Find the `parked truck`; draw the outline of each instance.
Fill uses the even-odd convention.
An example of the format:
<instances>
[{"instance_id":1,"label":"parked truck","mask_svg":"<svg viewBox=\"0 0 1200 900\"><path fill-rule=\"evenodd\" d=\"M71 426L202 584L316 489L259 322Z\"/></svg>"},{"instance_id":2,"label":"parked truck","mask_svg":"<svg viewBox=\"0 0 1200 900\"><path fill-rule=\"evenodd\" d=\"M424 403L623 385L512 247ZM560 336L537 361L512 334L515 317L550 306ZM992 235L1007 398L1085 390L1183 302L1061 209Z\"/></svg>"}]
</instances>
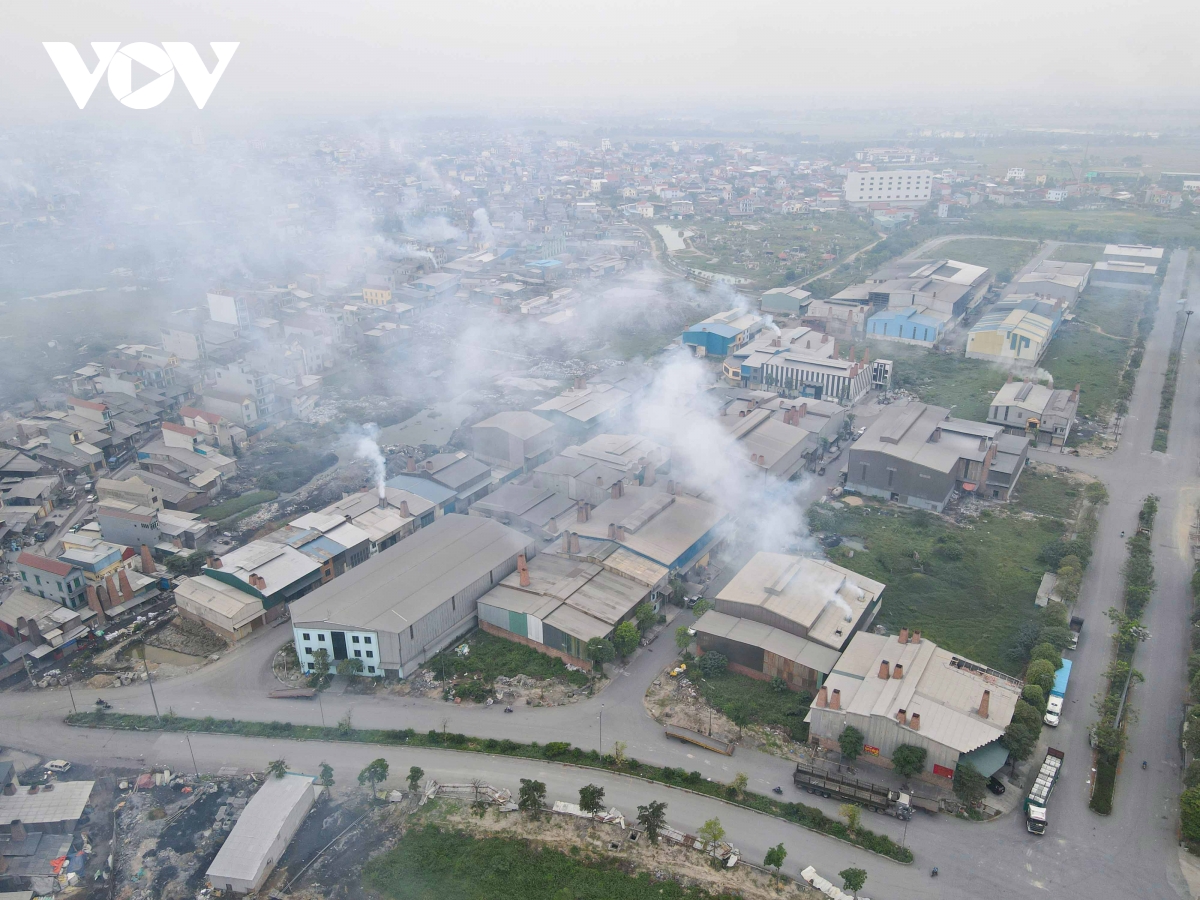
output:
<instances>
[{"instance_id":1,"label":"parked truck","mask_svg":"<svg viewBox=\"0 0 1200 900\"><path fill-rule=\"evenodd\" d=\"M1055 672L1055 682L1050 692L1044 717L1044 723L1052 727L1056 727L1060 724L1066 690L1068 686L1072 665L1071 660L1062 660L1062 666Z\"/></svg>"},{"instance_id":2,"label":"parked truck","mask_svg":"<svg viewBox=\"0 0 1200 900\"><path fill-rule=\"evenodd\" d=\"M1058 779L1065 756L1064 752L1053 748L1048 748L1046 756L1040 768L1033 787L1025 801L1025 809L1027 820L1027 830L1033 834L1044 835L1047 827L1047 810L1049 798Z\"/></svg>"},{"instance_id":3,"label":"parked truck","mask_svg":"<svg viewBox=\"0 0 1200 900\"><path fill-rule=\"evenodd\" d=\"M675 725L667 725L665 731L667 737L696 745L732 757L736 745L716 738Z\"/></svg>"},{"instance_id":4,"label":"parked truck","mask_svg":"<svg viewBox=\"0 0 1200 900\"><path fill-rule=\"evenodd\" d=\"M911 820L914 804L911 795L882 786L845 777L839 774L825 771L803 763L798 763L793 776L794 784L805 791L827 798L835 798L856 803L873 811L894 816L903 820Z\"/></svg>"},{"instance_id":5,"label":"parked truck","mask_svg":"<svg viewBox=\"0 0 1200 900\"><path fill-rule=\"evenodd\" d=\"M1077 649L1079 641L1084 624L1084 619L1079 616L1072 616L1069 623L1070 639L1069 649L1073 650Z\"/></svg>"}]
</instances>

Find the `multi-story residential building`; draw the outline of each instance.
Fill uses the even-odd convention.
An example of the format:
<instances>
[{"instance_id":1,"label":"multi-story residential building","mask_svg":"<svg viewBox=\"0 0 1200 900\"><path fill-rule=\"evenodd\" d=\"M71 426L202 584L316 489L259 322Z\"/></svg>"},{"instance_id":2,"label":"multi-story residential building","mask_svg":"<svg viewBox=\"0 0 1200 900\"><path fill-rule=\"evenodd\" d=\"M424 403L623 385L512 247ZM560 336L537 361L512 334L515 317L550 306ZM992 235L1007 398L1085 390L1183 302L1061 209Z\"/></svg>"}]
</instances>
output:
<instances>
[{"instance_id":1,"label":"multi-story residential building","mask_svg":"<svg viewBox=\"0 0 1200 900\"><path fill-rule=\"evenodd\" d=\"M931 199L933 173L928 170L870 170L850 172L846 177L845 199L850 206L863 207L873 203L886 203L893 206L914 207L923 205Z\"/></svg>"}]
</instances>

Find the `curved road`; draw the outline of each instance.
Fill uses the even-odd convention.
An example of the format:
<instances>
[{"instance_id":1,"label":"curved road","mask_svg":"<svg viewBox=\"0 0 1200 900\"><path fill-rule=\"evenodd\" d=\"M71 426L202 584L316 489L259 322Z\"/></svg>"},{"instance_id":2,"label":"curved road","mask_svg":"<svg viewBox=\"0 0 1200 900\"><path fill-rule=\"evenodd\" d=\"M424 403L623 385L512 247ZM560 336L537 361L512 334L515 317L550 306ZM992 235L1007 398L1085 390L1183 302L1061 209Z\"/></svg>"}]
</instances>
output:
<instances>
[{"instance_id":1,"label":"curved road","mask_svg":"<svg viewBox=\"0 0 1200 900\"><path fill-rule=\"evenodd\" d=\"M872 897L951 898L1173 898L1188 896L1177 859L1176 826L1181 757L1178 745L1188 636L1188 531L1200 493L1195 456L1200 445L1200 327L1187 334L1168 454L1149 452L1176 305L1184 284L1187 255L1173 254L1131 408L1141 412L1130 416L1116 454L1104 460L1036 453L1037 458L1093 473L1107 482L1112 500L1102 511L1093 564L1086 575L1078 609L1088 621L1075 662L1067 715L1051 739L1068 752L1062 780L1051 803L1049 833L1041 839L1027 833L1019 813L980 826L921 814L907 826L884 816L867 816L867 827L905 841L918 857L916 866L904 867L821 835L687 792L569 766L439 750L395 750L353 745L198 735L191 741L200 767L211 772L223 764L262 768L267 760L281 756L311 772L322 759L355 771L381 752L398 774L414 763L443 780L479 776L513 789L519 777L540 777L549 785L551 799L568 799L588 780L604 784L613 803L628 813L649 797L668 801L670 822L691 831L712 815L720 816L732 839L753 861L781 839L789 849L789 867L813 864L826 875L853 863L870 871ZM722 781L744 771L759 792L783 784L787 797L817 804L835 816L837 804L798 793L789 784L788 762L744 749L730 759L667 741L642 707L643 690L674 653L672 628L624 669L611 667L613 682L594 700L548 709L519 708L514 714L420 700L325 693L320 704L265 699L273 681L269 659L288 636L285 629L267 629L219 661L191 675L156 683L159 707L182 715L227 717L332 724L350 711L355 726L452 730L479 736L530 741L567 740L581 747L598 747L602 703L605 747L625 740L629 755L661 765L680 766ZM1094 718L1090 703L1110 656L1109 625L1102 612L1119 601L1124 548L1119 532L1131 530L1142 498L1155 491L1162 499L1154 540L1158 589L1145 618L1152 635L1134 663L1148 678L1131 699L1140 716L1131 729L1127 760L1149 759L1149 771L1127 764L1118 779L1114 816L1098 817L1087 809L1091 758L1085 730ZM190 769L188 749L180 735L79 730L62 724L70 697L58 691L9 693L0 697L7 745L103 765L159 763ZM76 702L84 709L101 693L121 711L153 712L149 690L142 684L112 691L76 690ZM932 864L942 871L937 882L927 876Z\"/></svg>"}]
</instances>

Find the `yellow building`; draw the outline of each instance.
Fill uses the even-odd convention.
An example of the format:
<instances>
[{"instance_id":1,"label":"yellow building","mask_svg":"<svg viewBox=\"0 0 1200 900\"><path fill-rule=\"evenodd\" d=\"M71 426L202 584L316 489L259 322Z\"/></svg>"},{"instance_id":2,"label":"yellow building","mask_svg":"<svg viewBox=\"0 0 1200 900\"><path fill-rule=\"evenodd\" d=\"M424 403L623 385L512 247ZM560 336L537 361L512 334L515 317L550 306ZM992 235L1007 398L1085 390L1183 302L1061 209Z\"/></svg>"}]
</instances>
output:
<instances>
[{"instance_id":1,"label":"yellow building","mask_svg":"<svg viewBox=\"0 0 1200 900\"><path fill-rule=\"evenodd\" d=\"M376 306L381 306L386 305L392 301L392 292L390 288L384 287L364 287L363 292L363 296L364 302Z\"/></svg>"}]
</instances>

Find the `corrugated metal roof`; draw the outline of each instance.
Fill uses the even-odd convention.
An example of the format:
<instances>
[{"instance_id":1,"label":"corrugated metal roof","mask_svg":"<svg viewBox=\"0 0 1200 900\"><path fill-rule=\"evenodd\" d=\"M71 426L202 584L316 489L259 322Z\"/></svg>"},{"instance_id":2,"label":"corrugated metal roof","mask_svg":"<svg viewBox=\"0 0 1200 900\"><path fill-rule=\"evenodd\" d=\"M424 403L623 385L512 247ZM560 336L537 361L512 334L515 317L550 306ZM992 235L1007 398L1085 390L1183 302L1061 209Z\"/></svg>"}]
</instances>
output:
<instances>
[{"instance_id":1,"label":"corrugated metal roof","mask_svg":"<svg viewBox=\"0 0 1200 900\"><path fill-rule=\"evenodd\" d=\"M826 675L832 670L840 655L838 651L764 624L710 610L703 615L692 627L695 631L757 647Z\"/></svg>"}]
</instances>

